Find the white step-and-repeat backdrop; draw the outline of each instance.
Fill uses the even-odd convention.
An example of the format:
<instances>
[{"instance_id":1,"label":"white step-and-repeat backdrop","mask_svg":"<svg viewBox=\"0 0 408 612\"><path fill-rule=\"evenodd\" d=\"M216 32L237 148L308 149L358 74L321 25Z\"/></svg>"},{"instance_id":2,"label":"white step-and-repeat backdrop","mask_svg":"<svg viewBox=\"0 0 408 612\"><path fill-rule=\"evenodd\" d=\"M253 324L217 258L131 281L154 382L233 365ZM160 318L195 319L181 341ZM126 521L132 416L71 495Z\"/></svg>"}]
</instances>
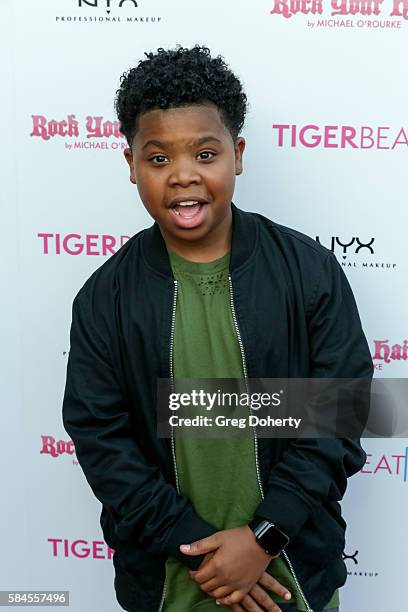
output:
<instances>
[{"instance_id":1,"label":"white step-and-repeat backdrop","mask_svg":"<svg viewBox=\"0 0 408 612\"><path fill-rule=\"evenodd\" d=\"M0 0L2 158L1 166L2 238L1 274L2 284L2 381L1 474L2 482L0 536L2 551L0 589L69 589L73 612L119 610L113 591L112 551L105 545L99 525L100 505L89 489L61 421L72 299L87 277L136 232L152 223L130 181L112 104L121 74L149 52L163 46L206 44L215 55L221 53L243 82L251 105L244 132L247 142L244 174L238 178L234 201L241 208L260 212L278 222L301 230L335 251L353 287L378 377L407 377L407 186L408 0L263 0L245 1L129 0ZM343 508L349 523L346 551L349 579L341 594L343 612L369 612L404 609L408 503L408 439L364 440L368 456L366 467L351 480Z\"/></svg>"}]
</instances>

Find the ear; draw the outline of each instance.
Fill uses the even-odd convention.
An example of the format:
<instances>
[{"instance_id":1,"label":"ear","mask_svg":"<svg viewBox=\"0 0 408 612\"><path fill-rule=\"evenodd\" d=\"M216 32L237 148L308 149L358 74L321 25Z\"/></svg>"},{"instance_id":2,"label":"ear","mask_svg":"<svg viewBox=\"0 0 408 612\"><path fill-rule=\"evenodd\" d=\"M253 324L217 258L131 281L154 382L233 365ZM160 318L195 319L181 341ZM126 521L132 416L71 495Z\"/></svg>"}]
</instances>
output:
<instances>
[{"instance_id":1,"label":"ear","mask_svg":"<svg viewBox=\"0 0 408 612\"><path fill-rule=\"evenodd\" d=\"M235 153L235 174L240 175L243 170L243 154L245 147L245 139L242 137L238 137L235 141L234 145Z\"/></svg>"},{"instance_id":2,"label":"ear","mask_svg":"<svg viewBox=\"0 0 408 612\"><path fill-rule=\"evenodd\" d=\"M134 184L136 184L136 179L134 165L133 154L131 148L127 147L124 151L124 155L130 169L130 181Z\"/></svg>"}]
</instances>

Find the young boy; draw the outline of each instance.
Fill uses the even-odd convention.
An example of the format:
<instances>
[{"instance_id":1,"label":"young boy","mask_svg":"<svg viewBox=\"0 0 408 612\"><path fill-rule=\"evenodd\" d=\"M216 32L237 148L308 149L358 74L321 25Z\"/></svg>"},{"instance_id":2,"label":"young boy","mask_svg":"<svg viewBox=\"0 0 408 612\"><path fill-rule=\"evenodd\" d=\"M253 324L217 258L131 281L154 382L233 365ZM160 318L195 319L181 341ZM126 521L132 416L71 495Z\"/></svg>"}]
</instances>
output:
<instances>
[{"instance_id":1,"label":"young boy","mask_svg":"<svg viewBox=\"0 0 408 612\"><path fill-rule=\"evenodd\" d=\"M101 523L106 541L114 550L115 591L122 608L132 612L234 610L306 611L339 610L338 588L345 583L346 571L342 556L346 526L339 506L349 478L365 464L365 454L358 440L349 438L280 439L240 437L219 439L183 437L159 438L156 434L157 378L206 378L372 378L373 366L351 288L333 253L310 238L256 213L242 211L232 201L236 176L242 173L245 140L239 136L246 113L246 98L241 85L220 56L211 59L209 49L197 45L190 49L157 50L122 77L115 107L129 146L125 151L131 178L155 224L133 236L122 248L90 276L74 299L63 413L64 426L75 444L78 459L93 491L102 504Z\"/></svg>"}]
</instances>

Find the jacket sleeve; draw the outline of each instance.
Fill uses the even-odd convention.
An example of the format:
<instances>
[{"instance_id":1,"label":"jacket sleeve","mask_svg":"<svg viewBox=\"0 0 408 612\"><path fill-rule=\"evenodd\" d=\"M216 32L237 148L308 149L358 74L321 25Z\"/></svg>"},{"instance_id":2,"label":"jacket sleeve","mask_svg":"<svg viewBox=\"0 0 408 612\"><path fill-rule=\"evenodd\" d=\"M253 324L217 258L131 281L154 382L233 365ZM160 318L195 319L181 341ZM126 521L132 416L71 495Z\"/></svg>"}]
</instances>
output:
<instances>
[{"instance_id":1,"label":"jacket sleeve","mask_svg":"<svg viewBox=\"0 0 408 612\"><path fill-rule=\"evenodd\" d=\"M165 480L158 467L148 462L140 450L131 431L128 408L116 379L105 340L94 324L88 298L82 301L78 293L73 302L70 335L70 347L62 412L64 427L74 443L78 461L93 492L113 518L115 538L118 543L133 541L150 553L167 556L172 555L191 569L197 569L205 555L190 557L179 551L179 544L191 542L215 533L217 529L198 516L187 498L178 494L176 488Z\"/></svg>"},{"instance_id":2,"label":"jacket sleeve","mask_svg":"<svg viewBox=\"0 0 408 612\"><path fill-rule=\"evenodd\" d=\"M264 498L256 510L255 517L269 520L282 529L291 539L295 537L305 523L321 506L326 501L340 501L346 490L347 478L359 471L365 463L366 456L358 438L299 438L291 441L277 464L271 469ZM366 338L363 332L357 307L351 288L342 268L331 252L324 261L319 279L315 285L307 312L310 362L310 378L373 378L373 364Z\"/></svg>"}]
</instances>

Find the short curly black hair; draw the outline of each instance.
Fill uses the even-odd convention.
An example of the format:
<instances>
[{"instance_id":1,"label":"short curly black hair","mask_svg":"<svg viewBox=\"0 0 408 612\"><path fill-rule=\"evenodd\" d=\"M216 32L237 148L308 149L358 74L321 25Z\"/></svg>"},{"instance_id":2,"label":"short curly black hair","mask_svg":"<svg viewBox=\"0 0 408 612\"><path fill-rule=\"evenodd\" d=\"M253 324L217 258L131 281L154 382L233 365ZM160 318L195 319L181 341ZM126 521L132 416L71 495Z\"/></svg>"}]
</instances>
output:
<instances>
[{"instance_id":1,"label":"short curly black hair","mask_svg":"<svg viewBox=\"0 0 408 612\"><path fill-rule=\"evenodd\" d=\"M197 45L189 49L177 44L175 49L158 48L156 53L145 53L147 59L140 60L137 66L122 75L119 88L116 93L115 108L120 124L120 128L130 146L137 131L137 121L140 114L155 109L164 109L197 104L214 103L218 109L222 120L235 142L244 124L248 104L246 95L239 80L228 67L221 55L212 58L208 47Z\"/></svg>"}]
</instances>

